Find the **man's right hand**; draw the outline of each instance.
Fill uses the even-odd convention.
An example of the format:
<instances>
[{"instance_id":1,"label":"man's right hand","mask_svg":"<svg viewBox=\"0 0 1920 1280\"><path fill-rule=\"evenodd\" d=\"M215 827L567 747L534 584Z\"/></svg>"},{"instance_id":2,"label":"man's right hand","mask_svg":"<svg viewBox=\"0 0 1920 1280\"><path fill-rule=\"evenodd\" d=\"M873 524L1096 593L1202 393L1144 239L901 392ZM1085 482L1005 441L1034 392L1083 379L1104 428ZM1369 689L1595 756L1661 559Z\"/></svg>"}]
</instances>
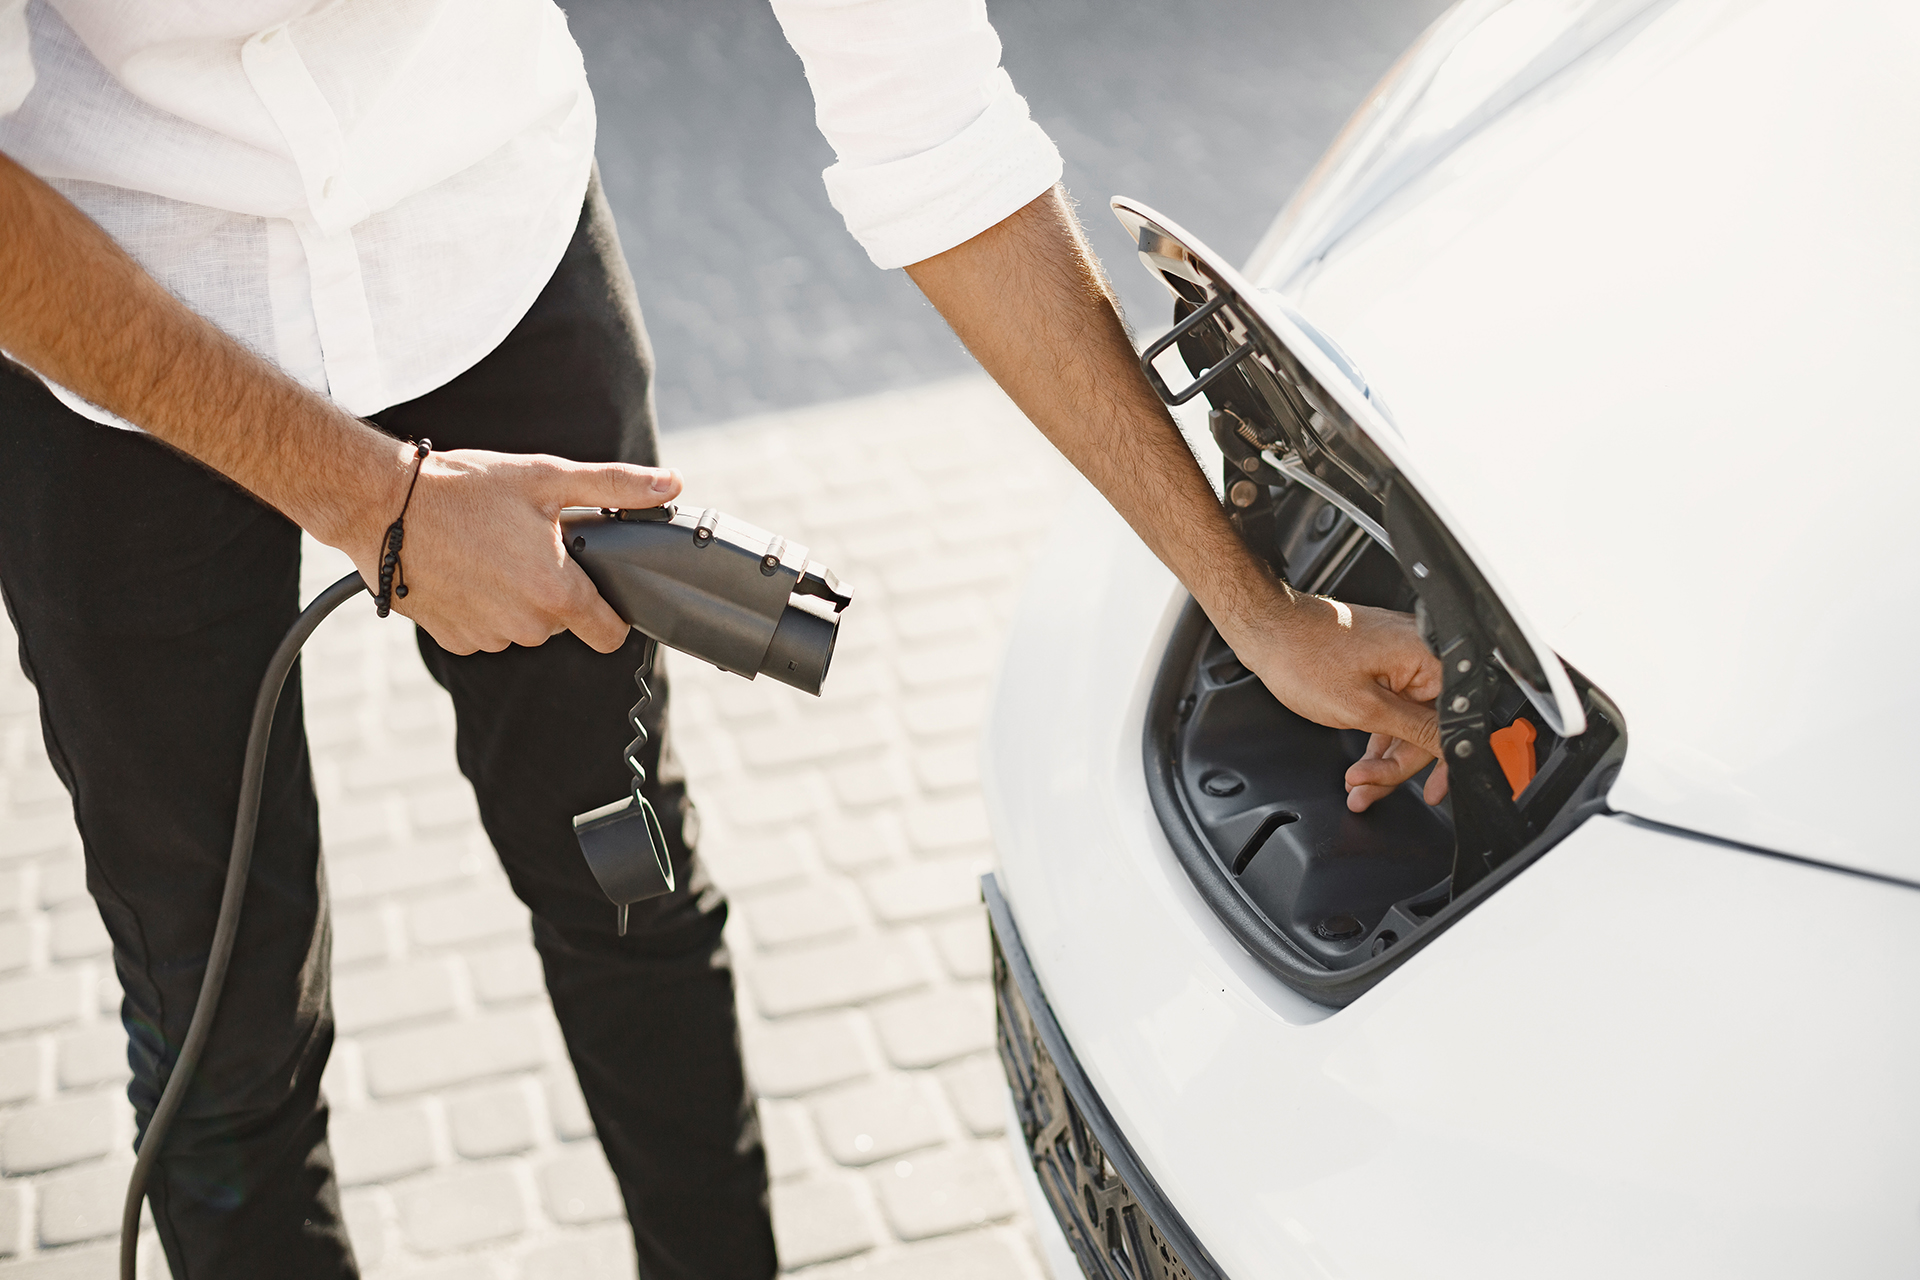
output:
<instances>
[{"instance_id":1,"label":"man's right hand","mask_svg":"<svg viewBox=\"0 0 1920 1280\"><path fill-rule=\"evenodd\" d=\"M598 651L613 652L625 642L630 628L601 597L564 547L557 519L563 506L646 508L669 502L682 488L677 472L620 464L582 464L551 456L457 450L431 453L421 464L420 478L406 512L401 567L408 595L394 598L392 607L425 628L443 648L458 654L503 650L511 644L535 646L568 629ZM377 581L386 528L383 524L371 539L359 536L347 550L372 590Z\"/></svg>"}]
</instances>

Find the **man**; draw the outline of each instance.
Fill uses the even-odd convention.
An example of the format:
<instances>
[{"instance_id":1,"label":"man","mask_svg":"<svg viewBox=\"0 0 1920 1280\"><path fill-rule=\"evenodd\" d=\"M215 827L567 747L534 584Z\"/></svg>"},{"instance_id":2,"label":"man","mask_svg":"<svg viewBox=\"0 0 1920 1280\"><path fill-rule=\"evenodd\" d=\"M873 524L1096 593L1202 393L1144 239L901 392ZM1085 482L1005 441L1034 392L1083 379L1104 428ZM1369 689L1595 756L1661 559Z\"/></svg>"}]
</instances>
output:
<instances>
[{"instance_id":1,"label":"man","mask_svg":"<svg viewBox=\"0 0 1920 1280\"><path fill-rule=\"evenodd\" d=\"M688 847L685 792L664 745L665 690L656 683L648 775L685 890L639 908L623 939L575 848L568 818L620 794L636 639L564 553L554 521L561 506L647 507L675 497L681 480L656 464L645 335L591 161L595 119L578 52L551 0L245 0L224 6L73 0L0 1L0 344L17 363L0 372L0 573L54 764L68 788L123 989L138 1123L146 1125L187 1026L219 900L248 709L266 659L294 614L299 530L344 551L374 584L387 528L405 506L403 613L459 715L458 757L515 890L528 905L554 1005L649 1277L767 1277L775 1268L756 1125L737 1056L730 976L719 940L726 907ZM839 158L828 191L879 266L904 266L995 378L1193 591L1245 663L1304 715L1434 748L1437 671L1405 618L1299 596L1271 580L1232 533L1177 431L1140 377L1110 294L1057 187L1061 161L998 66L999 44L976 0L775 0ZM296 695L277 721L239 947L208 1051L156 1172L149 1199L170 1266L181 1276L351 1276L355 1267L340 1219L318 1083L329 1047L328 934L316 815Z\"/></svg>"}]
</instances>

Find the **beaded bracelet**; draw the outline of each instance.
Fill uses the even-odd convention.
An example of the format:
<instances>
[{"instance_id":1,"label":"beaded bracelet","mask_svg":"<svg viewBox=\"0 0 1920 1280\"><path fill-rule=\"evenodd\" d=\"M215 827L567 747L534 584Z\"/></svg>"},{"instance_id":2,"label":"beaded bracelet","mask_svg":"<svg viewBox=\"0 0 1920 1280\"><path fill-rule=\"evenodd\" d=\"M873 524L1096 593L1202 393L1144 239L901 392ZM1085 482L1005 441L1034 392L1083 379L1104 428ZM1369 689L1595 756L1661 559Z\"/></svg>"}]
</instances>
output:
<instances>
[{"instance_id":1,"label":"beaded bracelet","mask_svg":"<svg viewBox=\"0 0 1920 1280\"><path fill-rule=\"evenodd\" d=\"M385 618L390 614L392 598L405 598L408 593L400 560L401 551L404 540L404 518L424 461L431 449L431 440L423 438L414 442L416 453L412 473L400 513L388 528L378 578L379 589L375 596L377 617Z\"/></svg>"}]
</instances>

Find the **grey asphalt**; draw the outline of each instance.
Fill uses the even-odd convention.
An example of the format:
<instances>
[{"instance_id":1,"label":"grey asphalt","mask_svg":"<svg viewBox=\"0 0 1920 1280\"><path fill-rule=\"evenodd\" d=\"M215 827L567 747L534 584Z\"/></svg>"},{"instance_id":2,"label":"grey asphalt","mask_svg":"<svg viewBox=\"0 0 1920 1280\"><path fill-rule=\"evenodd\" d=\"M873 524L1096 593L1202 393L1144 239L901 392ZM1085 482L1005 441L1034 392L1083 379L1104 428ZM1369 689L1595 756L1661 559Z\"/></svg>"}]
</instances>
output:
<instances>
[{"instance_id":1,"label":"grey asphalt","mask_svg":"<svg viewBox=\"0 0 1920 1280\"><path fill-rule=\"evenodd\" d=\"M826 200L819 173L834 157L813 124L811 99L800 66L764 0L562 0L585 55L600 109L599 157L658 355L660 418L669 430L921 383L971 368L969 358L901 272L874 269ZM1163 325L1164 297L1131 260L1128 243L1104 207L1115 193L1143 198L1237 261L1244 256L1369 87L1446 4L1435 0L994 0L989 11L1005 45L1004 64L1067 159L1066 180L1137 329Z\"/></svg>"}]
</instances>

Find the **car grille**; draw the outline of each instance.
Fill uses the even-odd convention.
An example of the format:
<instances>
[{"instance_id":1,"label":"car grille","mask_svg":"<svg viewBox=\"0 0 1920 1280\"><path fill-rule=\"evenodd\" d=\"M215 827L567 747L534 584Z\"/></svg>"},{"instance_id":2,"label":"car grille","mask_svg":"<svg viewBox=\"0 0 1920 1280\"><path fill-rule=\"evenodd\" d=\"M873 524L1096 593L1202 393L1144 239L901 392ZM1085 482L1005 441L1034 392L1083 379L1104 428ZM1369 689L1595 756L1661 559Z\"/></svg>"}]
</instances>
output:
<instances>
[{"instance_id":1,"label":"car grille","mask_svg":"<svg viewBox=\"0 0 1920 1280\"><path fill-rule=\"evenodd\" d=\"M1194 1238L1132 1152L1071 1052L1040 990L1007 905L992 875L982 878L982 889L989 911L1000 1057L1011 1088L1026 1147L1042 1190L1085 1275L1091 1280L1225 1280L1211 1258Z\"/></svg>"}]
</instances>

